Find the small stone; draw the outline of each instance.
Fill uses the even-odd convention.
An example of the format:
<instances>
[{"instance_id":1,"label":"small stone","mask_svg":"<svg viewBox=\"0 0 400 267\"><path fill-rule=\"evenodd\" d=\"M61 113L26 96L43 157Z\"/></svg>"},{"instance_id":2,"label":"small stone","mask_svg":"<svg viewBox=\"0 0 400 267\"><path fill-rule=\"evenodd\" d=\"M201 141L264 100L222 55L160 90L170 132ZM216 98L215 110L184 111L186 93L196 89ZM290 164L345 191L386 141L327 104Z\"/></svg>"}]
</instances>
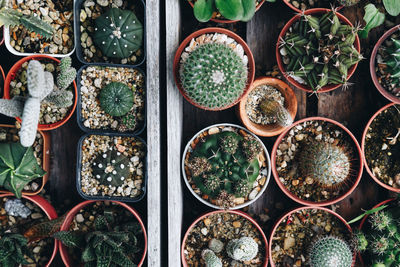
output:
<instances>
[{"instance_id":1,"label":"small stone","mask_svg":"<svg viewBox=\"0 0 400 267\"><path fill-rule=\"evenodd\" d=\"M299 180L297 179L295 180L293 180L292 183L293 186L297 186L299 184Z\"/></svg>"},{"instance_id":2,"label":"small stone","mask_svg":"<svg viewBox=\"0 0 400 267\"><path fill-rule=\"evenodd\" d=\"M241 225L240 221L234 221L232 224L234 228L240 228L241 226Z\"/></svg>"},{"instance_id":3,"label":"small stone","mask_svg":"<svg viewBox=\"0 0 400 267\"><path fill-rule=\"evenodd\" d=\"M57 12L55 12L51 11L50 13L49 11L49 17L54 21L58 20L59 16L58 16Z\"/></svg>"},{"instance_id":4,"label":"small stone","mask_svg":"<svg viewBox=\"0 0 400 267\"><path fill-rule=\"evenodd\" d=\"M313 178L309 177L308 176L305 180L306 183L309 184L313 184L314 181Z\"/></svg>"},{"instance_id":5,"label":"small stone","mask_svg":"<svg viewBox=\"0 0 400 267\"><path fill-rule=\"evenodd\" d=\"M90 124L89 120L85 120L84 122L84 126L87 128L90 128Z\"/></svg>"},{"instance_id":6,"label":"small stone","mask_svg":"<svg viewBox=\"0 0 400 267\"><path fill-rule=\"evenodd\" d=\"M387 150L388 149L388 145L385 143L383 143L381 150Z\"/></svg>"},{"instance_id":7,"label":"small stone","mask_svg":"<svg viewBox=\"0 0 400 267\"><path fill-rule=\"evenodd\" d=\"M121 0L113 0L113 4L117 7L121 7L123 5L123 1Z\"/></svg>"},{"instance_id":8,"label":"small stone","mask_svg":"<svg viewBox=\"0 0 400 267\"><path fill-rule=\"evenodd\" d=\"M82 214L80 214L80 213L76 215L76 220L79 224L80 223L84 222L84 218Z\"/></svg>"},{"instance_id":9,"label":"small stone","mask_svg":"<svg viewBox=\"0 0 400 267\"><path fill-rule=\"evenodd\" d=\"M206 229L205 227L201 229L201 233L204 235L207 235L208 233L207 227Z\"/></svg>"},{"instance_id":10,"label":"small stone","mask_svg":"<svg viewBox=\"0 0 400 267\"><path fill-rule=\"evenodd\" d=\"M38 246L34 247L33 251L32 249L33 253L38 254L39 254L39 253L41 249L41 247Z\"/></svg>"},{"instance_id":11,"label":"small stone","mask_svg":"<svg viewBox=\"0 0 400 267\"><path fill-rule=\"evenodd\" d=\"M295 239L293 237L289 236L285 238L284 241L284 250L288 250L288 249L293 247L295 244Z\"/></svg>"},{"instance_id":12,"label":"small stone","mask_svg":"<svg viewBox=\"0 0 400 267\"><path fill-rule=\"evenodd\" d=\"M322 134L318 134L315 138L315 140L322 140Z\"/></svg>"},{"instance_id":13,"label":"small stone","mask_svg":"<svg viewBox=\"0 0 400 267\"><path fill-rule=\"evenodd\" d=\"M299 134L295 136L295 139L298 141L300 141L304 139L304 134Z\"/></svg>"},{"instance_id":14,"label":"small stone","mask_svg":"<svg viewBox=\"0 0 400 267\"><path fill-rule=\"evenodd\" d=\"M98 5L99 3L99 5L104 7L108 6L109 3L108 0L97 0L98 1L96 1Z\"/></svg>"},{"instance_id":15,"label":"small stone","mask_svg":"<svg viewBox=\"0 0 400 267\"><path fill-rule=\"evenodd\" d=\"M211 220L209 218L205 218L207 219L203 219L205 220L203 221L206 226L209 226L211 224Z\"/></svg>"},{"instance_id":16,"label":"small stone","mask_svg":"<svg viewBox=\"0 0 400 267\"><path fill-rule=\"evenodd\" d=\"M4 208L8 215L13 216L17 216L22 218L26 218L31 214L31 210L25 205L24 205L20 199L10 199L5 203Z\"/></svg>"},{"instance_id":17,"label":"small stone","mask_svg":"<svg viewBox=\"0 0 400 267\"><path fill-rule=\"evenodd\" d=\"M40 213L33 213L31 216L32 219L38 219L43 217L44 216Z\"/></svg>"},{"instance_id":18,"label":"small stone","mask_svg":"<svg viewBox=\"0 0 400 267\"><path fill-rule=\"evenodd\" d=\"M86 12L84 12L86 11L82 9L80 13L80 21L83 22L86 20L87 16Z\"/></svg>"},{"instance_id":19,"label":"small stone","mask_svg":"<svg viewBox=\"0 0 400 267\"><path fill-rule=\"evenodd\" d=\"M35 182L34 181L31 185L31 189L32 191L36 191L39 187L39 185ZM40 148L42 147L40 146L36 146Z\"/></svg>"},{"instance_id":20,"label":"small stone","mask_svg":"<svg viewBox=\"0 0 400 267\"><path fill-rule=\"evenodd\" d=\"M102 79L100 78L96 78L94 81L94 83L95 87L100 88L101 88Z\"/></svg>"},{"instance_id":21,"label":"small stone","mask_svg":"<svg viewBox=\"0 0 400 267\"><path fill-rule=\"evenodd\" d=\"M258 193L258 191L256 187L255 189L253 189L250 193L248 197L250 201L251 200L255 199Z\"/></svg>"}]
</instances>

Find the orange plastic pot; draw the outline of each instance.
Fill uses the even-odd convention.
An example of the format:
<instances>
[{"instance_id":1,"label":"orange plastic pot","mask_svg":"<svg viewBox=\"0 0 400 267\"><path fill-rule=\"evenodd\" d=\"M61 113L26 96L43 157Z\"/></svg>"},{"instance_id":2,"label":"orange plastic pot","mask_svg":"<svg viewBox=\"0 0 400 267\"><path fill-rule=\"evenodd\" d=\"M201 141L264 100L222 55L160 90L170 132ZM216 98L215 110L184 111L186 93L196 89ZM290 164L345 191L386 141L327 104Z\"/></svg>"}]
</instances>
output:
<instances>
[{"instance_id":1,"label":"orange plastic pot","mask_svg":"<svg viewBox=\"0 0 400 267\"><path fill-rule=\"evenodd\" d=\"M303 11L298 8L297 8L290 3L289 0L283 0L283 2L293 10L297 12L298 13L302 13ZM344 6L342 5L338 7L337 6L336 10L341 10ZM308 10L310 10L309 8Z\"/></svg>"},{"instance_id":2,"label":"orange plastic pot","mask_svg":"<svg viewBox=\"0 0 400 267\"><path fill-rule=\"evenodd\" d=\"M22 194L26 196L31 196L36 195L40 193L47 182L49 178L50 168L50 147L51 142L50 135L47 133L40 131L38 131L42 137L43 139L43 150L42 165L42 169L46 171L46 173L42 178L42 182L40 187L35 191L34 192L30 191L22 191ZM13 125L8 125L0 124L0 128L15 128L15 126ZM3 193L9 193L8 191L0 190L0 194Z\"/></svg>"},{"instance_id":3,"label":"orange plastic pot","mask_svg":"<svg viewBox=\"0 0 400 267\"><path fill-rule=\"evenodd\" d=\"M31 202L40 207L41 210L45 213L49 220L52 220L57 218L58 217L56 212L53 206L46 200L43 197L39 196L30 196L24 195L21 197ZM54 259L57 253L58 247L58 241L54 239L54 246L52 254L48 262L48 263L44 266L49 267ZM13 194L9 193L3 193L5 194L0 194L0 197L10 197L14 196Z\"/></svg>"},{"instance_id":4,"label":"orange plastic pot","mask_svg":"<svg viewBox=\"0 0 400 267\"><path fill-rule=\"evenodd\" d=\"M286 73L285 66L283 62L282 57L279 51L280 40L283 39L286 33L294 23L300 19L302 15L298 14L291 19L289 21L284 27L279 35L276 45L276 56L279 69L282 73ZM300 89L307 92L314 92L310 87L300 83L291 77L287 75L287 79L291 84ZM319 8L314 8L316 9L311 9L304 11L304 15L312 15L324 13L332 11L331 9ZM328 85L323 87L317 91L319 93L328 92L339 88L343 84L334 84ZM339 13L336 13L340 21L345 23L350 26L354 26L352 24L346 17ZM354 73L358 65L358 62L349 68L348 73L347 79L349 79ZM354 45L359 53L361 48L360 45L360 40L357 34L355 40Z\"/></svg>"},{"instance_id":5,"label":"orange plastic pot","mask_svg":"<svg viewBox=\"0 0 400 267\"><path fill-rule=\"evenodd\" d=\"M334 120L322 117L310 117L298 121L293 124L288 128L279 136L274 144L271 154L271 160L272 172L275 180L281 190L290 198L296 202L302 205L309 206L325 206L334 204L344 199L352 193L355 189L359 183L361 179L363 170L363 159L361 149L356 138L354 136L345 126L338 122ZM334 199L324 201L320 202L315 202L302 199L297 196L288 190L285 186L280 180L276 165L277 150L284 137L286 136L291 129L302 123L307 121L323 121L331 123L337 126L347 134L353 142L358 154L359 166L357 170L357 175L355 179L354 184L342 195Z\"/></svg>"},{"instance_id":6,"label":"orange plastic pot","mask_svg":"<svg viewBox=\"0 0 400 267\"><path fill-rule=\"evenodd\" d=\"M284 82L278 79L270 77L260 77L255 80L252 84L249 89L243 97L238 106L239 111L239 116L241 121L247 129L255 134L260 136L269 137L277 135L284 131L286 127L281 126L277 124L273 124L265 125L255 123L250 120L247 114L246 109L246 103L249 95L252 90L261 85L269 85L274 87L281 92L285 100L285 105L291 116L294 121L297 111L297 99L292 89Z\"/></svg>"},{"instance_id":7,"label":"orange plastic pot","mask_svg":"<svg viewBox=\"0 0 400 267\"><path fill-rule=\"evenodd\" d=\"M265 246L266 252L266 253L262 267L266 267L268 264L268 255L267 250L268 244L267 239L262 229L258 223L251 217L246 213L238 210L219 210L215 211L209 212L201 216L194 221L189 227L184 236L182 243L181 251L181 255L182 265L185 267L189 267L188 263L186 261L185 254L184 252L187 239L191 231L196 225L198 222L204 219L209 216L220 213L226 213L235 214L240 216L243 217L251 222L257 229L260 233L262 237Z\"/></svg>"},{"instance_id":8,"label":"orange plastic pot","mask_svg":"<svg viewBox=\"0 0 400 267\"><path fill-rule=\"evenodd\" d=\"M45 59L52 60L58 63L60 62L60 60L50 56L44 55L32 55L23 58L14 64L8 73L6 77L4 88L4 99L11 99L10 92L10 82L15 79L17 72L21 68L22 64L28 61L33 60L43 60ZM67 122L71 117L75 110L77 103L77 88L75 80L73 83L74 90L73 91L74 97L74 101L72 106L66 116L66 117L59 121L51 124L38 124L38 130L44 131L53 130L61 126ZM15 119L21 122L21 118L18 117Z\"/></svg>"},{"instance_id":9,"label":"orange plastic pot","mask_svg":"<svg viewBox=\"0 0 400 267\"><path fill-rule=\"evenodd\" d=\"M145 260L146 255L147 251L147 235L146 231L145 226L136 210L126 204L122 202L114 201L110 201L121 206L127 209L136 219L139 223L143 231L144 239L144 249L143 254L139 263L138 262L138 267L142 266ZM75 215L82 209L91 204L97 202L92 200L88 200L80 203L70 210L66 215L66 217L61 227L60 231L68 231L72 222L73 222ZM68 267L72 267L81 266L77 263L74 263L68 253L68 249L60 242L58 242L60 251L61 257L64 263Z\"/></svg>"},{"instance_id":10,"label":"orange plastic pot","mask_svg":"<svg viewBox=\"0 0 400 267\"><path fill-rule=\"evenodd\" d=\"M217 111L227 109L237 104L240 100L245 94L250 87L254 79L255 73L255 63L252 52L249 47L243 39L238 35L233 32L223 28L213 27L205 28L197 31L188 36L180 45L175 55L173 65L173 72L176 85L183 96L188 102L197 107L206 110ZM241 96L234 102L224 107L220 108L211 109L211 108L201 106L194 102L189 98L185 92L180 80L179 73L180 62L181 56L185 49L190 43L193 38L196 38L204 34L209 34L211 33L219 33L224 34L232 38L239 44L243 47L245 53L248 58L248 73L247 84Z\"/></svg>"}]
</instances>

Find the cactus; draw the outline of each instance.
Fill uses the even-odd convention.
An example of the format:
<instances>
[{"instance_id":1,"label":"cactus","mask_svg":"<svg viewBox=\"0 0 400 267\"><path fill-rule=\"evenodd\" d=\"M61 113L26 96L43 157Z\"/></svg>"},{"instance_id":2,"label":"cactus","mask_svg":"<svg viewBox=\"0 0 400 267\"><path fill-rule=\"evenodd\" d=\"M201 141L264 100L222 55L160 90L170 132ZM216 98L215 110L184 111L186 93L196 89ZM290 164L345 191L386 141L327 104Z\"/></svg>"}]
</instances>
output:
<instances>
[{"instance_id":1,"label":"cactus","mask_svg":"<svg viewBox=\"0 0 400 267\"><path fill-rule=\"evenodd\" d=\"M197 46L182 63L180 77L183 89L185 93L195 104L211 109L221 109L226 107L237 101L242 94L246 86L247 78L247 66L236 52L229 46L219 43L208 43Z\"/></svg>"},{"instance_id":2,"label":"cactus","mask_svg":"<svg viewBox=\"0 0 400 267\"><path fill-rule=\"evenodd\" d=\"M339 4L347 7L355 5L359 3L361 1L359 0L338 0Z\"/></svg>"},{"instance_id":3,"label":"cactus","mask_svg":"<svg viewBox=\"0 0 400 267\"><path fill-rule=\"evenodd\" d=\"M222 267L222 263L221 259L217 257L213 251L209 249L204 249L206 250L203 250L201 255L206 265L206 267Z\"/></svg>"},{"instance_id":4,"label":"cactus","mask_svg":"<svg viewBox=\"0 0 400 267\"><path fill-rule=\"evenodd\" d=\"M280 54L286 57L286 74L301 83L305 84L315 92L328 85L342 84L348 87L348 69L363 58L353 45L355 41L358 29L342 23L336 14L336 10L332 10L319 17L309 15L301 14L300 20L296 22L292 27L293 30L280 39Z\"/></svg>"},{"instance_id":5,"label":"cactus","mask_svg":"<svg viewBox=\"0 0 400 267\"><path fill-rule=\"evenodd\" d=\"M267 98L263 100L260 104L260 107L263 113L268 116L271 117L275 118L277 124L286 127L292 124L293 123L293 119L287 109L282 105L278 102L272 99L267 97Z\"/></svg>"},{"instance_id":6,"label":"cactus","mask_svg":"<svg viewBox=\"0 0 400 267\"><path fill-rule=\"evenodd\" d=\"M353 255L352 250L346 241L334 236L328 236L320 238L311 244L309 255L310 265L312 267L351 267L353 262Z\"/></svg>"},{"instance_id":7,"label":"cactus","mask_svg":"<svg viewBox=\"0 0 400 267\"><path fill-rule=\"evenodd\" d=\"M219 253L223 250L224 246L224 243L221 241L217 239L214 238L210 240L208 244L209 249L210 249L215 253Z\"/></svg>"},{"instance_id":8,"label":"cactus","mask_svg":"<svg viewBox=\"0 0 400 267\"><path fill-rule=\"evenodd\" d=\"M247 138L246 136L241 144L241 148L246 158L246 159L250 161L255 159L260 153L263 149L261 143L253 137L247 136Z\"/></svg>"},{"instance_id":9,"label":"cactus","mask_svg":"<svg viewBox=\"0 0 400 267\"><path fill-rule=\"evenodd\" d=\"M24 109L25 97L16 96L12 98L14 99L0 99L0 113L7 116L12 117L18 117L22 116L23 110Z\"/></svg>"},{"instance_id":10,"label":"cactus","mask_svg":"<svg viewBox=\"0 0 400 267\"><path fill-rule=\"evenodd\" d=\"M118 116L116 117L122 116L126 114L130 111L133 106L134 99L133 98L133 92L128 86L123 83L119 82L112 82L108 84L108 85L101 89L99 97L100 105L103 110L108 114L112 116Z\"/></svg>"},{"instance_id":11,"label":"cactus","mask_svg":"<svg viewBox=\"0 0 400 267\"><path fill-rule=\"evenodd\" d=\"M57 82L56 82L59 89L64 90L66 89L72 84L76 77L76 69L72 67L71 68L72 60L70 57L65 57L63 58L62 58L59 64L60 71L57 77Z\"/></svg>"},{"instance_id":12,"label":"cactus","mask_svg":"<svg viewBox=\"0 0 400 267\"><path fill-rule=\"evenodd\" d=\"M119 125L118 130L122 132L135 130L137 122L136 111L133 109L131 109L128 113L124 115L119 118Z\"/></svg>"},{"instance_id":13,"label":"cactus","mask_svg":"<svg viewBox=\"0 0 400 267\"><path fill-rule=\"evenodd\" d=\"M252 238L250 237L242 237L239 239L234 239L229 241L226 248L226 253L227 251L228 256L235 260L240 261L249 261L256 257L258 252L258 245L256 241Z\"/></svg>"},{"instance_id":14,"label":"cactus","mask_svg":"<svg viewBox=\"0 0 400 267\"><path fill-rule=\"evenodd\" d=\"M95 44L99 47L105 56L116 58L126 58L130 56L140 48L142 44L143 34L143 27L142 25L134 13L128 10L123 10L116 8L112 8L95 20L96 25L94 39Z\"/></svg>"},{"instance_id":15,"label":"cactus","mask_svg":"<svg viewBox=\"0 0 400 267\"><path fill-rule=\"evenodd\" d=\"M394 88L399 88L400 86L400 40L394 39L392 37L392 45L386 49L389 55L384 59L384 60L390 74L390 81L394 86Z\"/></svg>"},{"instance_id":16,"label":"cactus","mask_svg":"<svg viewBox=\"0 0 400 267\"><path fill-rule=\"evenodd\" d=\"M19 266L24 265L28 265L32 263L34 258L32 253L28 246L28 240L23 236L19 234L11 233L3 233L0 238L0 266L9 267ZM30 258L30 261L26 260Z\"/></svg>"},{"instance_id":17,"label":"cactus","mask_svg":"<svg viewBox=\"0 0 400 267\"><path fill-rule=\"evenodd\" d=\"M54 105L58 108L67 108L73 105L73 93L70 91L66 90L62 90L54 89L43 101Z\"/></svg>"}]
</instances>

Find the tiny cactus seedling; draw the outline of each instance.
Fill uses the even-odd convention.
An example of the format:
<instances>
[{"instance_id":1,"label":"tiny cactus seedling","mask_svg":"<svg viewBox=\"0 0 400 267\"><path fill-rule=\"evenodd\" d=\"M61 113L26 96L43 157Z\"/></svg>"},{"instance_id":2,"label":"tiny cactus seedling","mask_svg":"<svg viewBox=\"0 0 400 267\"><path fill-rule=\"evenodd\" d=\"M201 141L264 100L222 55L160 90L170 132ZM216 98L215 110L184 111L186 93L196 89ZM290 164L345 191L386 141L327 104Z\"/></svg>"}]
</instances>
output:
<instances>
[{"instance_id":1,"label":"tiny cactus seedling","mask_svg":"<svg viewBox=\"0 0 400 267\"><path fill-rule=\"evenodd\" d=\"M386 49L389 53L389 54L385 59L385 63L387 67L390 74L391 83L395 89L400 87L400 40L391 38L392 44L391 46Z\"/></svg>"},{"instance_id":2,"label":"tiny cactus seedling","mask_svg":"<svg viewBox=\"0 0 400 267\"><path fill-rule=\"evenodd\" d=\"M228 256L235 260L240 261L249 261L256 257L258 252L258 245L256 241L252 238L250 237L242 237L239 239L230 240L227 245L226 250Z\"/></svg>"},{"instance_id":3,"label":"tiny cactus seedling","mask_svg":"<svg viewBox=\"0 0 400 267\"><path fill-rule=\"evenodd\" d=\"M211 250L215 253L219 253L223 250L224 246L224 243L221 241L217 239L214 238L210 240L208 244L209 249Z\"/></svg>"},{"instance_id":4,"label":"tiny cactus seedling","mask_svg":"<svg viewBox=\"0 0 400 267\"><path fill-rule=\"evenodd\" d=\"M310 266L313 267L351 267L353 262L353 255L352 250L347 242L337 237L331 236L327 236L319 239L312 244L310 248L309 256Z\"/></svg>"},{"instance_id":5,"label":"tiny cactus seedling","mask_svg":"<svg viewBox=\"0 0 400 267\"><path fill-rule=\"evenodd\" d=\"M126 58L130 56L140 48L142 44L143 34L143 27L142 25L134 13L128 10L123 10L116 8L111 8L110 10L96 19L95 23L96 25L94 39L95 44L99 47L105 56L116 58Z\"/></svg>"},{"instance_id":6,"label":"tiny cactus seedling","mask_svg":"<svg viewBox=\"0 0 400 267\"><path fill-rule=\"evenodd\" d=\"M33 254L28 247L28 240L23 236L19 234L11 233L2 233L0 240L0 266L9 267L19 266L32 264L34 259Z\"/></svg>"},{"instance_id":7,"label":"tiny cactus seedling","mask_svg":"<svg viewBox=\"0 0 400 267\"><path fill-rule=\"evenodd\" d=\"M115 116L117 117L122 116L126 114L130 111L133 106L133 92L128 86L123 83L119 82L112 82L100 90L99 100L101 107L105 112L111 116Z\"/></svg>"},{"instance_id":8,"label":"tiny cactus seedling","mask_svg":"<svg viewBox=\"0 0 400 267\"><path fill-rule=\"evenodd\" d=\"M222 267L222 263L221 259L217 257L213 251L209 249L206 249L202 251L202 257L206 265L206 267Z\"/></svg>"},{"instance_id":9,"label":"tiny cactus seedling","mask_svg":"<svg viewBox=\"0 0 400 267\"><path fill-rule=\"evenodd\" d=\"M266 98L260 103L260 107L263 113L268 116L275 118L277 124L286 127L292 124L293 123L293 119L290 114L288 110L282 105L278 102L270 98Z\"/></svg>"}]
</instances>

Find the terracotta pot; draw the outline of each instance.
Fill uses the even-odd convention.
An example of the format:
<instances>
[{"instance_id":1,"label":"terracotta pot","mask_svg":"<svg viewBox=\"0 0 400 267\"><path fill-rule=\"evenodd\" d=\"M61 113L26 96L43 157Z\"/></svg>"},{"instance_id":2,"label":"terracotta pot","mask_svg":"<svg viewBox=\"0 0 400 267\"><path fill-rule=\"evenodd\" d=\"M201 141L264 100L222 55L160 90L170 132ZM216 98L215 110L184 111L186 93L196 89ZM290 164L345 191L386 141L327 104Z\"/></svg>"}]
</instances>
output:
<instances>
[{"instance_id":1,"label":"terracotta pot","mask_svg":"<svg viewBox=\"0 0 400 267\"><path fill-rule=\"evenodd\" d=\"M32 56L25 57L15 63L8 73L6 77L4 88L4 99L11 99L10 92L10 82L15 79L16 74L21 67L23 63L32 60L39 60L45 59L52 60L58 63L61 61L51 56L45 55L30 55ZM77 103L77 87L75 81L73 83L74 90L73 91L74 97L74 101L73 106L69 108L69 112L67 113L66 117L59 121L51 124L38 124L38 130L44 131L53 130L61 126L67 122L71 117L75 110ZM21 122L21 118L18 117L15 119Z\"/></svg>"},{"instance_id":2,"label":"terracotta pot","mask_svg":"<svg viewBox=\"0 0 400 267\"><path fill-rule=\"evenodd\" d=\"M42 182L40 187L35 191L34 192L30 191L22 191L22 194L26 196L31 196L39 194L42 190L49 178L50 170L50 149L51 139L49 134L41 131L38 131L42 137L43 139L43 150L42 165L42 169L46 171L46 173L42 178ZM0 128L15 128L15 126L13 125L8 125L0 124ZM0 190L0 194L3 193L9 193L8 191Z\"/></svg>"},{"instance_id":3,"label":"terracotta pot","mask_svg":"<svg viewBox=\"0 0 400 267\"><path fill-rule=\"evenodd\" d=\"M240 119L246 128L255 134L260 136L269 137L277 135L284 131L286 127L281 126L275 123L275 124L264 125L255 123L250 120L247 114L246 109L246 104L248 96L252 90L261 85L270 85L274 87L281 92L285 100L285 106L289 112L294 121L297 111L297 99L292 89L284 82L278 79L270 77L260 77L255 80L252 84L249 89L243 97L238 106Z\"/></svg>"},{"instance_id":4,"label":"terracotta pot","mask_svg":"<svg viewBox=\"0 0 400 267\"><path fill-rule=\"evenodd\" d=\"M276 46L276 56L279 69L282 73L286 73L284 64L281 55L279 51L280 50L279 46L280 40L284 37L286 33L293 24L301 18L301 14L297 14L291 19L289 21L284 27L279 35ZM310 87L300 83L295 80L291 77L287 76L287 80L293 85L302 90L308 92L314 92ZM329 12L332 9L318 8L310 9L304 12L305 15L312 15ZM322 87L317 93L329 92L338 88L343 84L333 84ZM352 24L346 17L339 13L336 13L340 21L348 25L353 26ZM354 73L357 67L358 63L356 63L348 69L348 74L347 78L349 79ZM354 45L358 52L360 52L360 41L358 35L356 35L356 39Z\"/></svg>"},{"instance_id":5,"label":"terracotta pot","mask_svg":"<svg viewBox=\"0 0 400 267\"><path fill-rule=\"evenodd\" d=\"M272 252L272 245L275 233L278 227L282 222L284 219L293 214L299 211L303 210L316 209L325 211L333 215L339 219L346 227L349 231L352 234L352 230L350 226L346 221L344 218L343 218L337 213L327 208L322 207L310 206L305 206L307 207L302 207L294 209L291 211L282 216L276 223L273 228L271 232L269 245L268 250L270 261L270 263L271 267L275 267L276 266L274 262L273 263ZM356 254L354 250L353 257L353 262L352 266L355 266Z\"/></svg>"},{"instance_id":6,"label":"terracotta pot","mask_svg":"<svg viewBox=\"0 0 400 267\"><path fill-rule=\"evenodd\" d=\"M0 47L4 42L4 28L3 25L0 29L1 33L2 31L2 36L0 42Z\"/></svg>"},{"instance_id":7,"label":"terracotta pot","mask_svg":"<svg viewBox=\"0 0 400 267\"><path fill-rule=\"evenodd\" d=\"M56 212L54 208L47 200L40 196L31 196L23 195L22 198L26 199L32 202L36 205L40 207L47 216L49 220L50 220L54 219L58 217ZM53 252L48 263L45 265L46 267L50 266L56 255L58 250L58 241L54 239L54 245ZM14 195L10 193L2 193L4 194L0 194L0 197L13 197Z\"/></svg>"},{"instance_id":8,"label":"terracotta pot","mask_svg":"<svg viewBox=\"0 0 400 267\"><path fill-rule=\"evenodd\" d=\"M240 21L238 20L229 20L222 17L221 19L213 18L212 18L209 20L217 23L234 23ZM258 11L265 1L266 0L261 0L261 1L256 7L256 11ZM191 5L192 9L194 7L194 3L188 0L186 1Z\"/></svg>"},{"instance_id":9,"label":"terracotta pot","mask_svg":"<svg viewBox=\"0 0 400 267\"><path fill-rule=\"evenodd\" d=\"M175 82L180 92L187 101L193 105L199 108L207 110L216 111L227 109L237 104L244 95L251 85L254 79L255 71L255 63L252 52L244 40L239 36L233 32L223 28L211 27L199 30L189 35L180 45L175 55L173 65L173 71ZM211 33L219 33L224 34L232 38L239 44L243 47L244 51L248 58L248 76L246 88L244 90L242 95L233 103L229 105L222 108L210 108L201 106L193 102L186 94L182 86L179 75L179 71L181 55L185 48L189 45L191 40L200 36L204 34L208 34Z\"/></svg>"},{"instance_id":10,"label":"terracotta pot","mask_svg":"<svg viewBox=\"0 0 400 267\"><path fill-rule=\"evenodd\" d=\"M368 165L365 155L365 145L366 141L365 140L368 129L375 118L383 111L389 108L390 107L396 105L393 103L391 103L386 105L377 111L371 118L368 122L364 130L362 137L361 146L364 164L368 174L373 178L373 180L381 186L388 190L398 193L400 193L400 188L395 188L383 182L378 178L374 175L372 171Z\"/></svg>"},{"instance_id":11,"label":"terracotta pot","mask_svg":"<svg viewBox=\"0 0 400 267\"><path fill-rule=\"evenodd\" d=\"M375 86L378 90L384 97L390 101L395 103L400 104L400 97L395 96L389 92L379 83L375 68L376 66L376 59L379 47L383 44L384 41L391 36L394 32L399 31L400 31L400 25L396 25L386 32L383 35L378 41L375 45L370 58L370 74Z\"/></svg>"},{"instance_id":12,"label":"terracotta pot","mask_svg":"<svg viewBox=\"0 0 400 267\"><path fill-rule=\"evenodd\" d=\"M192 223L189 227L184 236L182 243L181 251L181 255L182 265L185 267L189 267L188 262L187 264L184 251L185 249L185 245L190 232L195 226L198 222L204 219L209 216L220 213L226 213L235 214L240 216L243 217L248 220L257 228L261 235L265 245L266 254L264 259L265 261L263 265L261 266L266 267L268 264L268 253L267 255L268 242L266 237L262 229L258 223L250 216L246 213L241 211L235 210L217 210L219 211L215 211L209 212L201 216Z\"/></svg>"},{"instance_id":13,"label":"terracotta pot","mask_svg":"<svg viewBox=\"0 0 400 267\"><path fill-rule=\"evenodd\" d=\"M293 10L297 12L298 13L302 13L303 11L298 8L297 8L290 3L289 0L283 0L283 2ZM342 5L336 8L337 11L341 10L344 6ZM306 9L309 10L311 9Z\"/></svg>"},{"instance_id":14,"label":"terracotta pot","mask_svg":"<svg viewBox=\"0 0 400 267\"><path fill-rule=\"evenodd\" d=\"M138 262L138 267L142 266L144 262L146 256L147 250L147 235L146 231L145 226L136 210L126 204L122 202L114 201L110 201L121 206L127 209L136 219L139 223L143 231L144 241L144 249L143 254L139 263ZM82 209L91 204L97 202L92 200L89 200L82 202L77 205L68 212L64 221L61 227L60 231L66 231L70 229L70 225L73 221L76 214ZM68 253L68 249L60 242L58 242L60 251L61 257L65 265L68 267L81 266L73 262Z\"/></svg>"},{"instance_id":15,"label":"terracotta pot","mask_svg":"<svg viewBox=\"0 0 400 267\"><path fill-rule=\"evenodd\" d=\"M274 144L273 149L271 155L271 160L272 172L276 182L282 191L290 198L298 203L302 205L311 206L325 206L334 204L344 199L352 193L359 183L362 177L363 167L362 152L357 140L354 136L345 126L338 122L331 119L320 117L309 117L295 122L292 126L288 128L279 136ZM357 175L353 185L344 194L337 198L320 202L315 202L301 199L286 188L280 180L279 177L276 166L276 156L278 147L282 141L282 140L291 129L297 125L298 125L306 121L325 121L334 124L347 134L354 143L353 143L356 148L358 154L359 166L358 170L353 171L357 171Z\"/></svg>"},{"instance_id":16,"label":"terracotta pot","mask_svg":"<svg viewBox=\"0 0 400 267\"><path fill-rule=\"evenodd\" d=\"M2 81L1 80L0 87L0 96L2 95L4 91L3 90L5 82L5 74L3 69L0 65L0 73Z\"/></svg>"}]
</instances>

